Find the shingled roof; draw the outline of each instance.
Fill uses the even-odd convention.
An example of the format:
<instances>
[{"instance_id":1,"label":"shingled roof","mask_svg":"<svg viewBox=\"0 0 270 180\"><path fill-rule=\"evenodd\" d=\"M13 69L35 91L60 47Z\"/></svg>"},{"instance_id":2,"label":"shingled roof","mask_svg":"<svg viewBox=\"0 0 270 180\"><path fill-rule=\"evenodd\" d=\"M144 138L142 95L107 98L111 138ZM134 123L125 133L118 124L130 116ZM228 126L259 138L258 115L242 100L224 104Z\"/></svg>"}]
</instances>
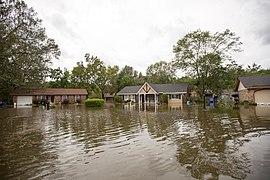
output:
<instances>
[{"instance_id":1,"label":"shingled roof","mask_svg":"<svg viewBox=\"0 0 270 180\"><path fill-rule=\"evenodd\" d=\"M187 92L189 84L190 83L178 83L162 84L154 84L150 83L148 84L156 90L156 92L161 93L168 93L183 92Z\"/></svg>"},{"instance_id":2,"label":"shingled roof","mask_svg":"<svg viewBox=\"0 0 270 180\"><path fill-rule=\"evenodd\" d=\"M133 94L137 93L142 86L127 86L125 87L117 93L118 95L129 94Z\"/></svg>"},{"instance_id":3,"label":"shingled roof","mask_svg":"<svg viewBox=\"0 0 270 180\"><path fill-rule=\"evenodd\" d=\"M270 86L270 73L269 75L253 76L239 77L239 81L242 82L243 85L247 88L249 88L261 86Z\"/></svg>"},{"instance_id":4,"label":"shingled roof","mask_svg":"<svg viewBox=\"0 0 270 180\"><path fill-rule=\"evenodd\" d=\"M61 88L55 88L37 89L33 89L24 88L20 89L15 89L13 93L11 95L21 96L26 95L30 96L35 95L86 95L88 94L86 89L79 89Z\"/></svg>"},{"instance_id":5,"label":"shingled roof","mask_svg":"<svg viewBox=\"0 0 270 180\"><path fill-rule=\"evenodd\" d=\"M187 92L188 90L189 83L177 83L163 84L159 84L147 83L158 93L172 93L183 92ZM133 94L137 94L139 90L140 90L142 86L126 86L126 87L121 90L121 91L117 93L118 95Z\"/></svg>"}]
</instances>

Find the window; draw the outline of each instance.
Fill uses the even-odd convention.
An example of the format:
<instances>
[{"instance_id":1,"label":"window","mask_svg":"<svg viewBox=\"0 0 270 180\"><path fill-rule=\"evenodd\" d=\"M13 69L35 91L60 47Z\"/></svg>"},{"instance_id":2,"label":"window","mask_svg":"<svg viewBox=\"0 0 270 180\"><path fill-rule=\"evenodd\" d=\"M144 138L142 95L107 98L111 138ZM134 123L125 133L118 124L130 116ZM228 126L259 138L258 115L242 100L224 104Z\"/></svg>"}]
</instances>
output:
<instances>
[{"instance_id":1,"label":"window","mask_svg":"<svg viewBox=\"0 0 270 180\"><path fill-rule=\"evenodd\" d=\"M127 100L128 98L128 96L126 95L124 95L124 100Z\"/></svg>"},{"instance_id":2,"label":"window","mask_svg":"<svg viewBox=\"0 0 270 180\"><path fill-rule=\"evenodd\" d=\"M172 94L171 97L171 99L179 99L179 94Z\"/></svg>"}]
</instances>

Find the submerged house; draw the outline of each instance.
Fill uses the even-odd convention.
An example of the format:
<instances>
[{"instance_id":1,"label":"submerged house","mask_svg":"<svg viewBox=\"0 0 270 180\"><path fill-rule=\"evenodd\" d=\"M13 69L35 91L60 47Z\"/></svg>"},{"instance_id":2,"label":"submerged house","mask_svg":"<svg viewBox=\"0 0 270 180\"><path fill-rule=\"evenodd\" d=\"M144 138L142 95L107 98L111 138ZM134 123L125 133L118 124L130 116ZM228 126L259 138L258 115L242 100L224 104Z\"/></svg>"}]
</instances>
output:
<instances>
[{"instance_id":1,"label":"submerged house","mask_svg":"<svg viewBox=\"0 0 270 180\"><path fill-rule=\"evenodd\" d=\"M25 88L21 89L15 89L13 93L11 94L13 97L13 102L18 106L22 106L36 104L44 102L57 103L55 104L62 103L74 103L78 102L79 103L85 101L88 94L86 89L80 89L60 88L56 88L36 89L28 89Z\"/></svg>"},{"instance_id":2,"label":"submerged house","mask_svg":"<svg viewBox=\"0 0 270 180\"><path fill-rule=\"evenodd\" d=\"M239 101L242 102L246 101L252 104L254 103L259 104L270 105L270 73L269 75L253 76L240 77L238 78L237 89L239 96Z\"/></svg>"},{"instance_id":3,"label":"submerged house","mask_svg":"<svg viewBox=\"0 0 270 180\"><path fill-rule=\"evenodd\" d=\"M168 103L182 103L186 101L186 99L189 95L189 83L180 83L160 84L147 83L147 82L141 86L127 86L117 93L117 95L121 96L124 101L127 102L132 101L130 102L145 103L159 103L162 97L162 93L168 95Z\"/></svg>"}]
</instances>

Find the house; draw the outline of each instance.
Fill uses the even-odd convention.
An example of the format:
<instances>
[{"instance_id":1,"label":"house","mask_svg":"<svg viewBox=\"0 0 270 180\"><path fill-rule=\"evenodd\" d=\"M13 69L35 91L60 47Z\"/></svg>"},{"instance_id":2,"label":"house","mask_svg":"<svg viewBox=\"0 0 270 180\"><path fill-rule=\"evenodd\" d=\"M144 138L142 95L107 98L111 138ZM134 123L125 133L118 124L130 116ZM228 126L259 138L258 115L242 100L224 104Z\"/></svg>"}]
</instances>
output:
<instances>
[{"instance_id":1,"label":"house","mask_svg":"<svg viewBox=\"0 0 270 180\"><path fill-rule=\"evenodd\" d=\"M24 88L22 89L15 89L13 93L11 94L13 97L13 102L18 106L30 105L35 104L49 102L58 104L59 103L73 103L86 101L85 100L88 94L86 89L76 89L60 88L56 88L36 89L28 89Z\"/></svg>"},{"instance_id":2,"label":"house","mask_svg":"<svg viewBox=\"0 0 270 180\"><path fill-rule=\"evenodd\" d=\"M261 104L270 105L270 73L269 75L253 76L240 77L238 78L237 89L239 96L239 101L242 102L246 101L250 103L251 104L255 103L257 104Z\"/></svg>"},{"instance_id":3,"label":"house","mask_svg":"<svg viewBox=\"0 0 270 180\"><path fill-rule=\"evenodd\" d=\"M127 86L117 93L117 95L121 96L124 101L126 102L133 101L131 102L146 103L157 103L161 101L162 97L163 93L164 94L168 95L168 103L175 103L179 104L185 102L187 97L189 96L189 83L180 83L160 84L154 84L145 82L142 86Z\"/></svg>"}]
</instances>

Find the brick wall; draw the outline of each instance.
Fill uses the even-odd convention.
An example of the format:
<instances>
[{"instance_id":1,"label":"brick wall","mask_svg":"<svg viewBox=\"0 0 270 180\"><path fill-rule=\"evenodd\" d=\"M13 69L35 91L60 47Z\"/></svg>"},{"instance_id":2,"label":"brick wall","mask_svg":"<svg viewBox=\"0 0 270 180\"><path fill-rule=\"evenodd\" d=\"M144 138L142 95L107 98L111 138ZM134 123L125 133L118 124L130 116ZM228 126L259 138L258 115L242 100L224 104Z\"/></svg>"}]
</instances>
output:
<instances>
[{"instance_id":1,"label":"brick wall","mask_svg":"<svg viewBox=\"0 0 270 180\"><path fill-rule=\"evenodd\" d=\"M70 95L68 96L69 104L74 104L75 102L75 96L74 95Z\"/></svg>"},{"instance_id":2,"label":"brick wall","mask_svg":"<svg viewBox=\"0 0 270 180\"><path fill-rule=\"evenodd\" d=\"M248 90L247 89L239 91L239 100L240 102L247 101L250 103L254 103L255 102L254 95L254 91L256 90Z\"/></svg>"},{"instance_id":3,"label":"brick wall","mask_svg":"<svg viewBox=\"0 0 270 180\"><path fill-rule=\"evenodd\" d=\"M61 103L61 96L55 96L54 98L54 102L57 104Z\"/></svg>"}]
</instances>

